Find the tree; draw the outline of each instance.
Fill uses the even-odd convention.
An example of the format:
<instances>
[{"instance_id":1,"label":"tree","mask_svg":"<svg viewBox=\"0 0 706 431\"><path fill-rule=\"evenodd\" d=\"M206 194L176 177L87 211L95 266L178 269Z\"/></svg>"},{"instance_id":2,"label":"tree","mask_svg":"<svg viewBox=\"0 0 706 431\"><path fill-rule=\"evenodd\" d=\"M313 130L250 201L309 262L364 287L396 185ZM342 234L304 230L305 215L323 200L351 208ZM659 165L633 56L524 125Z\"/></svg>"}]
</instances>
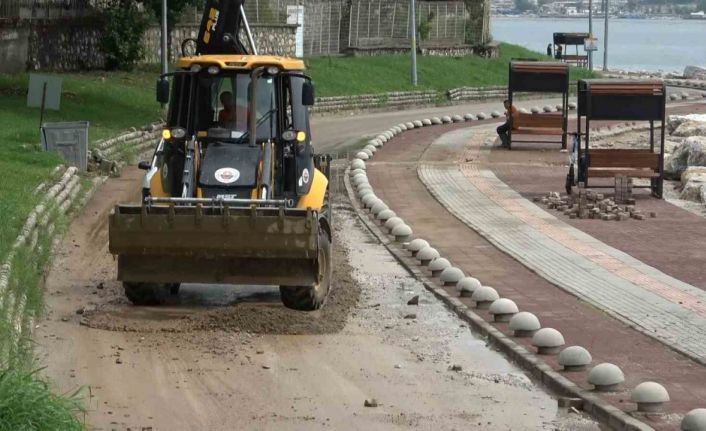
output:
<instances>
[{"instance_id":1,"label":"tree","mask_svg":"<svg viewBox=\"0 0 706 431\"><path fill-rule=\"evenodd\" d=\"M103 3L101 7L105 20L105 24L100 43L106 59L105 67L109 70L119 69L124 70L131 70L143 57L143 36L148 24L148 20L135 1L131 0L117 0Z\"/></svg>"},{"instance_id":2,"label":"tree","mask_svg":"<svg viewBox=\"0 0 706 431\"><path fill-rule=\"evenodd\" d=\"M205 0L167 0L167 33L169 36L167 39L168 45L167 52L171 52L171 35L174 27L184 10L188 6L205 6ZM147 9L152 12L152 15L157 18L156 23L161 23L162 11L162 0L144 0L144 4Z\"/></svg>"},{"instance_id":3,"label":"tree","mask_svg":"<svg viewBox=\"0 0 706 431\"><path fill-rule=\"evenodd\" d=\"M706 12L706 0L701 0L698 4L697 2L697 7L696 11L702 11Z\"/></svg>"},{"instance_id":4,"label":"tree","mask_svg":"<svg viewBox=\"0 0 706 431\"><path fill-rule=\"evenodd\" d=\"M530 0L514 0L515 8L517 11L521 12L530 11L535 9L535 4Z\"/></svg>"}]
</instances>

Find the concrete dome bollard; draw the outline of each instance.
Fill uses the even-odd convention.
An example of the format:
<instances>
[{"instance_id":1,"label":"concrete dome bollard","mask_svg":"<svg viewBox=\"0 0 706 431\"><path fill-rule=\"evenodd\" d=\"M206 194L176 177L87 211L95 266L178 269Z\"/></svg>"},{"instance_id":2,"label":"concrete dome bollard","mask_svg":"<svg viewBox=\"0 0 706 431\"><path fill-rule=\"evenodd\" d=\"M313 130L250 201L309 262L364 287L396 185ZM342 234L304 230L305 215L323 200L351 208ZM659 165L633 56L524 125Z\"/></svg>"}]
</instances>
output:
<instances>
[{"instance_id":1,"label":"concrete dome bollard","mask_svg":"<svg viewBox=\"0 0 706 431\"><path fill-rule=\"evenodd\" d=\"M383 135L386 136L386 137L388 141L394 137L394 133L392 131L388 130L384 132Z\"/></svg>"},{"instance_id":2,"label":"concrete dome bollard","mask_svg":"<svg viewBox=\"0 0 706 431\"><path fill-rule=\"evenodd\" d=\"M386 228L389 232L390 231L396 226L402 224L404 224L404 221L399 217L390 217L384 224L385 230Z\"/></svg>"},{"instance_id":3,"label":"concrete dome bollard","mask_svg":"<svg viewBox=\"0 0 706 431\"><path fill-rule=\"evenodd\" d=\"M366 147L366 148L361 149L359 153L357 154L364 153L365 153L369 159L373 157L374 152L370 150L370 149Z\"/></svg>"},{"instance_id":4,"label":"concrete dome bollard","mask_svg":"<svg viewBox=\"0 0 706 431\"><path fill-rule=\"evenodd\" d=\"M671 94L669 97L669 98L671 101L675 101L679 99L679 96L675 94Z\"/></svg>"},{"instance_id":5,"label":"concrete dome bollard","mask_svg":"<svg viewBox=\"0 0 706 431\"><path fill-rule=\"evenodd\" d=\"M407 250L411 252L412 256L416 256L417 253L422 249L426 247L429 247L429 243L425 240L420 238L417 238L409 243L406 247Z\"/></svg>"},{"instance_id":6,"label":"concrete dome bollard","mask_svg":"<svg viewBox=\"0 0 706 431\"><path fill-rule=\"evenodd\" d=\"M474 114L468 113L467 112L464 116L464 119L467 121L476 121L477 119L477 118Z\"/></svg>"},{"instance_id":7,"label":"concrete dome bollard","mask_svg":"<svg viewBox=\"0 0 706 431\"><path fill-rule=\"evenodd\" d=\"M379 148L383 147L384 143L378 139L374 139L370 141L369 140L368 145L374 146L375 148Z\"/></svg>"},{"instance_id":8,"label":"concrete dome bollard","mask_svg":"<svg viewBox=\"0 0 706 431\"><path fill-rule=\"evenodd\" d=\"M480 120L484 120L488 119L488 115L486 113L482 112L481 111L478 115L477 113L477 118Z\"/></svg>"},{"instance_id":9,"label":"concrete dome bollard","mask_svg":"<svg viewBox=\"0 0 706 431\"><path fill-rule=\"evenodd\" d=\"M362 203L363 196L364 197L369 194L374 194L374 192L370 184L364 184L359 187L358 187L356 192Z\"/></svg>"},{"instance_id":10,"label":"concrete dome bollard","mask_svg":"<svg viewBox=\"0 0 706 431\"><path fill-rule=\"evenodd\" d=\"M530 110L532 114L537 114L541 112L541 109L537 106L532 106Z\"/></svg>"},{"instance_id":11,"label":"concrete dome bollard","mask_svg":"<svg viewBox=\"0 0 706 431\"><path fill-rule=\"evenodd\" d=\"M490 304L489 311L492 316L493 314L494 322L508 322L511 320L512 316L519 312L519 310L515 302L507 298L500 298Z\"/></svg>"},{"instance_id":12,"label":"concrete dome bollard","mask_svg":"<svg viewBox=\"0 0 706 431\"><path fill-rule=\"evenodd\" d=\"M380 201L375 203L375 204L371 206L371 213L376 216L381 212L384 210L386 210L390 208L382 201Z\"/></svg>"},{"instance_id":13,"label":"concrete dome bollard","mask_svg":"<svg viewBox=\"0 0 706 431\"><path fill-rule=\"evenodd\" d=\"M416 120L412 121L412 125L413 124L415 128L419 128L423 127L423 122L422 124L421 120Z\"/></svg>"},{"instance_id":14,"label":"concrete dome bollard","mask_svg":"<svg viewBox=\"0 0 706 431\"><path fill-rule=\"evenodd\" d=\"M358 168L356 169L351 169L349 173L349 175L352 179L356 175L360 173L364 174L366 173L365 170Z\"/></svg>"},{"instance_id":15,"label":"concrete dome bollard","mask_svg":"<svg viewBox=\"0 0 706 431\"><path fill-rule=\"evenodd\" d=\"M685 415L681 423L680 427L681 431L706 431L706 408L698 408L690 411Z\"/></svg>"},{"instance_id":16,"label":"concrete dome bollard","mask_svg":"<svg viewBox=\"0 0 706 431\"><path fill-rule=\"evenodd\" d=\"M558 111L562 111L563 107L562 105L558 104L555 107L557 112Z\"/></svg>"},{"instance_id":17,"label":"concrete dome bollard","mask_svg":"<svg viewBox=\"0 0 706 431\"><path fill-rule=\"evenodd\" d=\"M425 126L431 126L432 124L432 120L427 118L422 120L422 124Z\"/></svg>"},{"instance_id":18,"label":"concrete dome bollard","mask_svg":"<svg viewBox=\"0 0 706 431\"><path fill-rule=\"evenodd\" d=\"M459 268L451 266L451 267L446 268L441 272L440 276L440 280L444 286L449 286L456 285L464 276L463 271Z\"/></svg>"},{"instance_id":19,"label":"concrete dome bollard","mask_svg":"<svg viewBox=\"0 0 706 431\"><path fill-rule=\"evenodd\" d=\"M365 161L369 159L370 158L368 154L365 152L361 151L357 153L355 157L360 160Z\"/></svg>"},{"instance_id":20,"label":"concrete dome bollard","mask_svg":"<svg viewBox=\"0 0 706 431\"><path fill-rule=\"evenodd\" d=\"M377 150L377 148L373 145L366 145L363 150L369 150L373 155Z\"/></svg>"},{"instance_id":21,"label":"concrete dome bollard","mask_svg":"<svg viewBox=\"0 0 706 431\"><path fill-rule=\"evenodd\" d=\"M367 177L362 177L364 178L359 179L354 186L355 189L358 190L369 187L372 189L372 186L371 186Z\"/></svg>"},{"instance_id":22,"label":"concrete dome bollard","mask_svg":"<svg viewBox=\"0 0 706 431\"><path fill-rule=\"evenodd\" d=\"M399 127L401 131L406 131L408 128L405 123L401 123L396 127Z\"/></svg>"},{"instance_id":23,"label":"concrete dome bollard","mask_svg":"<svg viewBox=\"0 0 706 431\"><path fill-rule=\"evenodd\" d=\"M548 105L546 105L543 107L543 111L546 113L549 113L554 111L554 108Z\"/></svg>"},{"instance_id":24,"label":"concrete dome bollard","mask_svg":"<svg viewBox=\"0 0 706 431\"><path fill-rule=\"evenodd\" d=\"M361 201L366 208L371 205L375 201L380 199L373 193L371 193L366 195L361 198Z\"/></svg>"},{"instance_id":25,"label":"concrete dome bollard","mask_svg":"<svg viewBox=\"0 0 706 431\"><path fill-rule=\"evenodd\" d=\"M509 329L513 331L513 335L518 338L523 337L532 337L541 327L539 320L535 315L529 312L519 312L510 318Z\"/></svg>"},{"instance_id":26,"label":"concrete dome bollard","mask_svg":"<svg viewBox=\"0 0 706 431\"><path fill-rule=\"evenodd\" d=\"M385 222L391 218L396 217L396 213L392 210L388 209L382 211L375 216L377 220L379 220L383 226Z\"/></svg>"},{"instance_id":27,"label":"concrete dome bollard","mask_svg":"<svg viewBox=\"0 0 706 431\"><path fill-rule=\"evenodd\" d=\"M683 100L687 100L689 98L689 94L686 92L682 92L680 95Z\"/></svg>"},{"instance_id":28,"label":"concrete dome bollard","mask_svg":"<svg viewBox=\"0 0 706 431\"><path fill-rule=\"evenodd\" d=\"M439 257L430 262L429 267L432 277L438 277L444 269L451 267L451 263L447 259Z\"/></svg>"},{"instance_id":29,"label":"concrete dome bollard","mask_svg":"<svg viewBox=\"0 0 706 431\"><path fill-rule=\"evenodd\" d=\"M387 142L388 140L387 136L383 134L381 134L377 136L376 139L381 141L383 144Z\"/></svg>"},{"instance_id":30,"label":"concrete dome bollard","mask_svg":"<svg viewBox=\"0 0 706 431\"><path fill-rule=\"evenodd\" d=\"M490 115L491 115L492 118L498 118L502 115L499 111L495 110L496 111L492 111Z\"/></svg>"},{"instance_id":31,"label":"concrete dome bollard","mask_svg":"<svg viewBox=\"0 0 706 431\"><path fill-rule=\"evenodd\" d=\"M669 395L666 389L659 383L649 381L641 383L632 390L631 397L631 401L637 403L637 410L640 412L645 412L652 413L660 411L664 404L670 401Z\"/></svg>"},{"instance_id":32,"label":"concrete dome bollard","mask_svg":"<svg viewBox=\"0 0 706 431\"><path fill-rule=\"evenodd\" d=\"M360 159L353 159L351 163L351 168L354 169L360 169L365 171L366 169L366 165L364 161Z\"/></svg>"},{"instance_id":33,"label":"concrete dome bollard","mask_svg":"<svg viewBox=\"0 0 706 431\"><path fill-rule=\"evenodd\" d=\"M619 385L624 382L624 375L621 369L616 365L609 363L602 363L593 367L590 371L588 377L588 382L593 385L596 391L607 392L616 390Z\"/></svg>"},{"instance_id":34,"label":"concrete dome bollard","mask_svg":"<svg viewBox=\"0 0 706 431\"><path fill-rule=\"evenodd\" d=\"M391 233L395 238L396 242L403 242L409 240L413 232L410 226L403 223L395 226L391 231Z\"/></svg>"},{"instance_id":35,"label":"concrete dome bollard","mask_svg":"<svg viewBox=\"0 0 706 431\"><path fill-rule=\"evenodd\" d=\"M438 117L433 117L431 120L434 125L439 125L443 124L442 120Z\"/></svg>"},{"instance_id":36,"label":"concrete dome bollard","mask_svg":"<svg viewBox=\"0 0 706 431\"><path fill-rule=\"evenodd\" d=\"M356 175L352 177L351 182L355 185L359 184L360 182L364 180L367 181L367 174L363 171L356 174Z\"/></svg>"},{"instance_id":37,"label":"concrete dome bollard","mask_svg":"<svg viewBox=\"0 0 706 431\"><path fill-rule=\"evenodd\" d=\"M379 203L384 203L382 200L377 197L373 198L368 199L367 203L364 203L364 207L367 209L370 209L375 205Z\"/></svg>"},{"instance_id":38,"label":"concrete dome bollard","mask_svg":"<svg viewBox=\"0 0 706 431\"><path fill-rule=\"evenodd\" d=\"M405 124L408 130L416 128L415 127L415 126L412 122L409 122L405 123Z\"/></svg>"},{"instance_id":39,"label":"concrete dome bollard","mask_svg":"<svg viewBox=\"0 0 706 431\"><path fill-rule=\"evenodd\" d=\"M499 295L495 289L489 286L481 286L474 291L471 297L471 301L475 302L475 307L479 309L488 309L491 303L499 299Z\"/></svg>"},{"instance_id":40,"label":"concrete dome bollard","mask_svg":"<svg viewBox=\"0 0 706 431\"><path fill-rule=\"evenodd\" d=\"M450 116L442 116L441 119L444 124L447 124L452 123L453 120L452 120Z\"/></svg>"},{"instance_id":41,"label":"concrete dome bollard","mask_svg":"<svg viewBox=\"0 0 706 431\"><path fill-rule=\"evenodd\" d=\"M519 111L520 113L525 114L531 114L531 113L528 109L524 108L520 108Z\"/></svg>"},{"instance_id":42,"label":"concrete dome bollard","mask_svg":"<svg viewBox=\"0 0 706 431\"><path fill-rule=\"evenodd\" d=\"M425 266L429 265L433 260L439 258L440 256L439 252L434 248L429 246L423 248L417 253L415 257L420 261L420 265Z\"/></svg>"},{"instance_id":43,"label":"concrete dome bollard","mask_svg":"<svg viewBox=\"0 0 706 431\"><path fill-rule=\"evenodd\" d=\"M568 104L568 108L571 110L575 110L577 107L577 106L576 102L569 102Z\"/></svg>"},{"instance_id":44,"label":"concrete dome bollard","mask_svg":"<svg viewBox=\"0 0 706 431\"><path fill-rule=\"evenodd\" d=\"M537 348L537 353L543 355L552 355L558 353L559 350L565 343L563 335L557 330L553 328L541 328L532 336L532 345Z\"/></svg>"},{"instance_id":45,"label":"concrete dome bollard","mask_svg":"<svg viewBox=\"0 0 706 431\"><path fill-rule=\"evenodd\" d=\"M592 357L586 349L580 346L570 346L561 351L558 356L558 364L562 366L564 371L583 371L592 361Z\"/></svg>"},{"instance_id":46,"label":"concrete dome bollard","mask_svg":"<svg viewBox=\"0 0 706 431\"><path fill-rule=\"evenodd\" d=\"M454 123L461 122L465 121L463 120L465 119L461 116L457 114L455 116L454 114L451 118Z\"/></svg>"},{"instance_id":47,"label":"concrete dome bollard","mask_svg":"<svg viewBox=\"0 0 706 431\"><path fill-rule=\"evenodd\" d=\"M471 297L474 291L481 287L480 281L475 278L471 277L464 277L455 285L459 291L459 295L462 297Z\"/></svg>"}]
</instances>

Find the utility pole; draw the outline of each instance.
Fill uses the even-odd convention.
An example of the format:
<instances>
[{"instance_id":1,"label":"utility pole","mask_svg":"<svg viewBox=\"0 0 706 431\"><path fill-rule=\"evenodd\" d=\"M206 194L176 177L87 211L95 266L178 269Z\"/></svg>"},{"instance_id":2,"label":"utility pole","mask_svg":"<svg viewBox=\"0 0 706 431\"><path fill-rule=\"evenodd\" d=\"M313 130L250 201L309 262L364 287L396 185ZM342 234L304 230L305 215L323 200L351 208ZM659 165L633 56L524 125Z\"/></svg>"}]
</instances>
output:
<instances>
[{"instance_id":1,"label":"utility pole","mask_svg":"<svg viewBox=\"0 0 706 431\"><path fill-rule=\"evenodd\" d=\"M592 41L593 38L592 11L592 0L589 0L589 37ZM589 70L593 72L593 51L589 49L588 54L588 60Z\"/></svg>"},{"instance_id":2,"label":"utility pole","mask_svg":"<svg viewBox=\"0 0 706 431\"><path fill-rule=\"evenodd\" d=\"M168 73L168 55L167 51L168 47L167 39L168 35L167 22L167 0L162 0L162 6L161 29L161 68L162 74Z\"/></svg>"},{"instance_id":3,"label":"utility pole","mask_svg":"<svg viewBox=\"0 0 706 431\"><path fill-rule=\"evenodd\" d=\"M605 4L604 9L604 41L603 64L603 72L608 70L607 60L608 62L608 47L609 13L609 0L604 0Z\"/></svg>"},{"instance_id":4,"label":"utility pole","mask_svg":"<svg viewBox=\"0 0 706 431\"><path fill-rule=\"evenodd\" d=\"M417 60L416 56L417 52L416 32L416 21L415 0L410 0L410 26L411 54L411 81L413 86L417 87Z\"/></svg>"}]
</instances>

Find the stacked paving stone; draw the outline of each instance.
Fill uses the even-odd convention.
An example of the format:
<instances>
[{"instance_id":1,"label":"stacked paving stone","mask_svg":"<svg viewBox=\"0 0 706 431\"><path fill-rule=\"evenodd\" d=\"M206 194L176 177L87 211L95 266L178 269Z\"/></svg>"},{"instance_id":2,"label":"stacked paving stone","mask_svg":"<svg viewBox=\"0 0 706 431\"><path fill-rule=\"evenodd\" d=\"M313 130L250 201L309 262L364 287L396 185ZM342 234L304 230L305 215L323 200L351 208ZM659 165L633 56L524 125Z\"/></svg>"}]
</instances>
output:
<instances>
[{"instance_id":1,"label":"stacked paving stone","mask_svg":"<svg viewBox=\"0 0 706 431\"><path fill-rule=\"evenodd\" d=\"M576 196L563 196L556 192L551 192L546 197L536 198L533 201L541 203L549 209L559 211L573 219L599 219L605 221L621 221L631 219L640 220L644 220L645 216L641 211L637 209L633 198L626 199L624 204L618 204L614 198L606 198L603 194L590 191L582 191ZM651 217L656 217L656 213L650 212Z\"/></svg>"}]
</instances>

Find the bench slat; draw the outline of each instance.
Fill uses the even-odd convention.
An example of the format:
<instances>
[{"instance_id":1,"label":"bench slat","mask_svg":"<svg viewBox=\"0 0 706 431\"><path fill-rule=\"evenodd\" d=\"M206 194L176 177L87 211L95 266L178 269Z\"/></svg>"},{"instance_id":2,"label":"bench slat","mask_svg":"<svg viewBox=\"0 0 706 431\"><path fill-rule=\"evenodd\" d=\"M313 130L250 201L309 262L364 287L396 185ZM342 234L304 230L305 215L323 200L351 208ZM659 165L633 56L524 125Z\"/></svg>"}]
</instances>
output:
<instances>
[{"instance_id":1,"label":"bench slat","mask_svg":"<svg viewBox=\"0 0 706 431\"><path fill-rule=\"evenodd\" d=\"M643 169L617 169L595 168L588 168L589 178L593 177L606 178L614 177L619 176L624 176L638 178L658 178L660 174L651 170Z\"/></svg>"},{"instance_id":2,"label":"bench slat","mask_svg":"<svg viewBox=\"0 0 706 431\"><path fill-rule=\"evenodd\" d=\"M564 120L562 114L528 114L518 113L513 120L513 124L516 128L520 129L524 127L533 128L556 128L563 129Z\"/></svg>"},{"instance_id":3,"label":"bench slat","mask_svg":"<svg viewBox=\"0 0 706 431\"><path fill-rule=\"evenodd\" d=\"M659 155L649 151L639 150L589 150L588 156L589 158L589 168L628 168L649 169L653 171L658 169L659 163Z\"/></svg>"},{"instance_id":4,"label":"bench slat","mask_svg":"<svg viewBox=\"0 0 706 431\"><path fill-rule=\"evenodd\" d=\"M530 128L522 127L524 128L513 129L512 134L515 135L523 134L532 135L563 135L563 130L559 129L551 128Z\"/></svg>"}]
</instances>

